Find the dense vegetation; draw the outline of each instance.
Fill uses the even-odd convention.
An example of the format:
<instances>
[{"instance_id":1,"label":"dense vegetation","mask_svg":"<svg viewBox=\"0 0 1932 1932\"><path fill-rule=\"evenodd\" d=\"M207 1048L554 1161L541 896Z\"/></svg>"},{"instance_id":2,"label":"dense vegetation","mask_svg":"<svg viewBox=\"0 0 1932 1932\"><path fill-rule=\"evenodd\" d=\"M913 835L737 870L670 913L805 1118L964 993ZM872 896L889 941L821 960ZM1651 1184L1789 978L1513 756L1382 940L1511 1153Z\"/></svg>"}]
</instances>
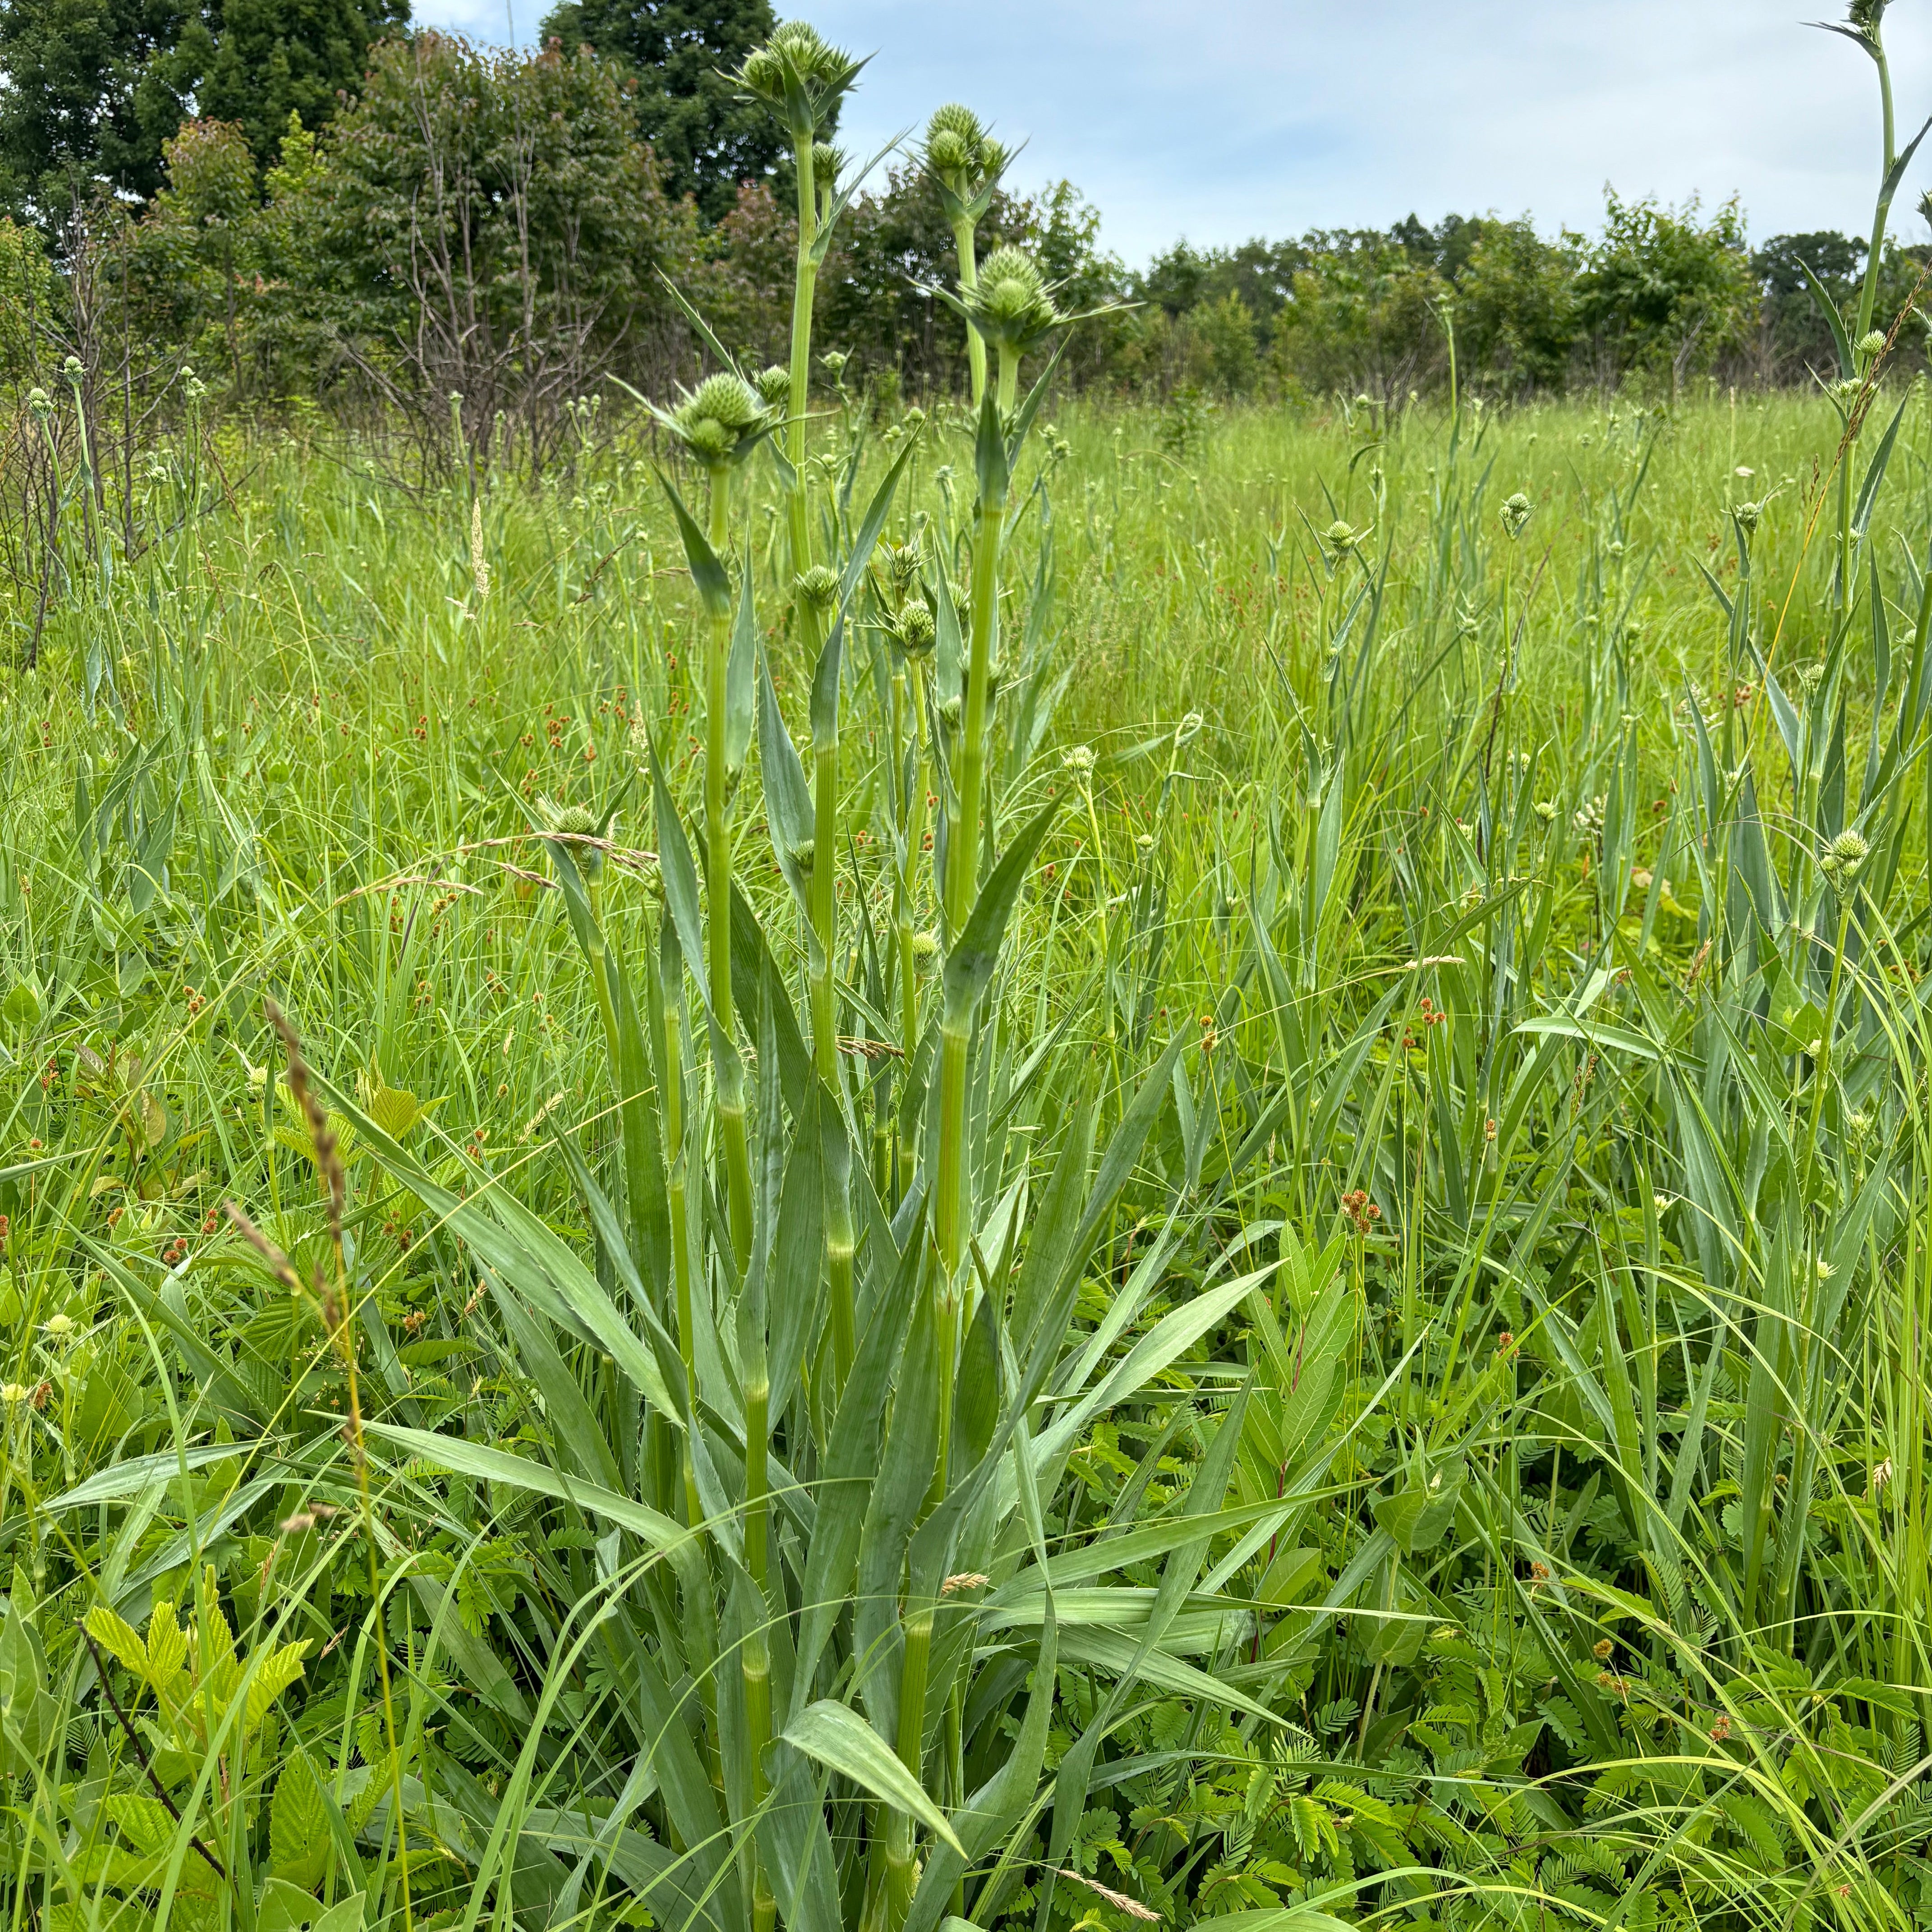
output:
<instances>
[{"instance_id":1,"label":"dense vegetation","mask_svg":"<svg viewBox=\"0 0 1932 1932\"><path fill-rule=\"evenodd\" d=\"M964 109L935 113L913 158L950 248L930 299L963 328L960 400L908 410L861 379L820 278L865 224L824 148L852 64L806 28L784 26L740 70L789 154L792 303L766 340L722 278L670 312L710 373L688 391L530 405L528 313L454 331L440 354L502 350L501 419L364 348L386 428L353 438L315 409L251 421L194 376L159 409L74 358L26 398L11 447L0 905L0 1894L22 1932L406 1932L434 1928L1912 1928L1932 1918L1927 1396L1932 429L1883 240L1843 303L1808 282L1835 371L1820 388L1497 400L1458 304L1438 320L1445 389L1395 408L1352 389L1218 412L1070 392L1067 343L1126 327L1106 286L1058 280L998 226L1003 154ZM382 52L363 105L288 147L267 208L323 206L369 260L396 226L429 103L483 168L631 230L632 273L697 220L664 194L596 59L489 56L420 38ZM36 303L5 314L23 358L93 300L83 256L51 262L14 237ZM556 254L544 297L587 341L628 294ZM422 341L398 289L335 260L374 343ZM467 236L522 263L505 196L479 193ZM1891 102L1877 5L1846 25Z\"/></svg>"}]
</instances>

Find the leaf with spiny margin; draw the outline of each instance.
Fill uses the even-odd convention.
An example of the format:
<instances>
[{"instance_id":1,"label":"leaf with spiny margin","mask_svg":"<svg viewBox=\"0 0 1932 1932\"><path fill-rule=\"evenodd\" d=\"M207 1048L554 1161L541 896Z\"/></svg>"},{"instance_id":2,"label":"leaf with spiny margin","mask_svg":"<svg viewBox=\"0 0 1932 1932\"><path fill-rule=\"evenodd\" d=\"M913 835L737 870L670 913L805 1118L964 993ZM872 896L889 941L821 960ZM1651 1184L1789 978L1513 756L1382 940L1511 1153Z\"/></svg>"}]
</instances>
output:
<instances>
[{"instance_id":1,"label":"leaf with spiny margin","mask_svg":"<svg viewBox=\"0 0 1932 1932\"><path fill-rule=\"evenodd\" d=\"M982 885L962 931L953 940L944 967L944 1006L949 1020L958 1025L968 1021L996 970L1006 927L1029 868L1060 808L1056 799L1045 805L1016 836Z\"/></svg>"},{"instance_id":2,"label":"leaf with spiny margin","mask_svg":"<svg viewBox=\"0 0 1932 1932\"><path fill-rule=\"evenodd\" d=\"M706 615L716 620L731 615L731 597L728 574L718 558L704 532L691 514L674 484L662 471L658 471L658 479L670 503L680 532L692 578Z\"/></svg>"}]
</instances>

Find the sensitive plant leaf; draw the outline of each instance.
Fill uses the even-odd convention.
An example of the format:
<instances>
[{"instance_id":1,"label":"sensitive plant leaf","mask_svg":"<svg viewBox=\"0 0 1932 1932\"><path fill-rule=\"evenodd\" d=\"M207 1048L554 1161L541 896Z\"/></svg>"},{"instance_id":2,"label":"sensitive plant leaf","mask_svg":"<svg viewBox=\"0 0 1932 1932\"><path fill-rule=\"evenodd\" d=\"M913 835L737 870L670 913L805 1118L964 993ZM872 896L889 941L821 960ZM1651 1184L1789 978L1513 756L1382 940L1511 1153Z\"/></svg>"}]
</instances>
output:
<instances>
[{"instance_id":1,"label":"sensitive plant leaf","mask_svg":"<svg viewBox=\"0 0 1932 1932\"><path fill-rule=\"evenodd\" d=\"M793 1718L783 1733L784 1741L824 1766L848 1778L886 1803L908 1814L963 1856L964 1852L950 1822L914 1776L864 1718L847 1706L823 1699L807 1706Z\"/></svg>"}]
</instances>

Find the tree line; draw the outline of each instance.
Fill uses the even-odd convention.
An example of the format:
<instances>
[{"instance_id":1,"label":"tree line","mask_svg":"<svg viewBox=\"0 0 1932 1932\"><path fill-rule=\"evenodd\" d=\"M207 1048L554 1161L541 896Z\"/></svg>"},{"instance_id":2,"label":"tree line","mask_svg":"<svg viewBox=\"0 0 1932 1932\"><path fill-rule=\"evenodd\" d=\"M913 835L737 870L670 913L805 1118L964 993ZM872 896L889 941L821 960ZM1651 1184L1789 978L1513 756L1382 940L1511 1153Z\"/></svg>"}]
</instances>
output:
<instances>
[{"instance_id":1,"label":"tree line","mask_svg":"<svg viewBox=\"0 0 1932 1932\"><path fill-rule=\"evenodd\" d=\"M787 155L728 75L773 25L766 0L561 0L533 50L489 50L409 24L400 0L9 0L0 15L0 272L7 288L0 361L17 392L72 354L89 386L194 392L231 407L379 410L431 443L446 436L452 394L472 440L515 432L538 452L582 427L580 401L610 376L658 392L699 364L683 297L745 358L776 356L788 334L795 219ZM1310 400L1341 392L1395 403L1458 380L1500 398L1637 381L1675 393L1688 380L1788 384L1834 364L1811 278L1841 298L1863 270L1864 244L1833 232L1779 236L1753 248L1737 202L1674 208L1608 194L1600 231L1545 238L1528 217L1459 216L1203 250L1183 242L1136 269L1101 248L1099 212L1067 183L994 195L982 241L1028 246L1077 308L1116 307L1080 335L1066 367L1078 384L1160 398ZM953 239L938 187L910 160L887 165L858 190L819 284L819 330L847 382L882 398L955 393L967 368L964 327L938 293L951 278ZM1894 245L1882 267L1886 325L1912 306L1921 262ZM1924 332L1910 317L1900 334L1907 366L1923 366Z\"/></svg>"}]
</instances>

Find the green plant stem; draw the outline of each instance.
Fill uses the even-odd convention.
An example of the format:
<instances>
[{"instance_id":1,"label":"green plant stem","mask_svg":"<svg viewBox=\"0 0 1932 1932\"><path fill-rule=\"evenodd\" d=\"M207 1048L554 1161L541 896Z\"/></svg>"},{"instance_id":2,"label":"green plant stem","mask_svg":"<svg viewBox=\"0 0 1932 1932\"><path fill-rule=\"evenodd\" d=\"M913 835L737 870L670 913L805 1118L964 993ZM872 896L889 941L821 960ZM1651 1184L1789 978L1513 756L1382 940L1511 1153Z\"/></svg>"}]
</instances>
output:
<instances>
[{"instance_id":1,"label":"green plant stem","mask_svg":"<svg viewBox=\"0 0 1932 1932\"><path fill-rule=\"evenodd\" d=\"M816 276L817 199L814 171L814 130L793 128L797 197L797 247L790 340L789 419L787 427L787 454L793 471L788 508L792 567L795 576L801 576L812 565L812 543L805 472L812 326Z\"/></svg>"},{"instance_id":2,"label":"green plant stem","mask_svg":"<svg viewBox=\"0 0 1932 1932\"><path fill-rule=\"evenodd\" d=\"M952 224L958 265L958 284L962 292L976 287L976 235L974 223L963 214L955 219ZM983 399L987 374L985 341L976 328L967 330L972 406L976 414Z\"/></svg>"},{"instance_id":3,"label":"green plant stem","mask_svg":"<svg viewBox=\"0 0 1932 1932\"><path fill-rule=\"evenodd\" d=\"M903 675L915 755L913 759L903 830L905 865L896 895L901 1006L901 1046L907 1079L920 1036L918 968L916 950L917 870L925 839L929 770L923 725L924 698L922 668L916 658L908 663ZM903 1132L898 1150L900 1193L909 1186L918 1152L908 1124Z\"/></svg>"},{"instance_id":4,"label":"green plant stem","mask_svg":"<svg viewBox=\"0 0 1932 1932\"><path fill-rule=\"evenodd\" d=\"M965 1142L968 1050L973 1016L970 1009L949 999L942 1017L940 1032L940 1126L935 1225L940 1271L937 1285L938 1328L938 1448L933 1495L943 1497L947 1486L953 1390L967 1253ZM950 842L946 871L949 943L957 944L976 897L992 664L998 643L998 591L1006 500L1004 491L982 498L974 560L971 628L962 746L957 775L957 836ZM1004 389L1012 374L1008 358L1002 356L1001 385Z\"/></svg>"},{"instance_id":5,"label":"green plant stem","mask_svg":"<svg viewBox=\"0 0 1932 1932\"><path fill-rule=\"evenodd\" d=\"M710 617L705 666L706 715L704 789L707 871L707 950L712 1016L719 1036L715 1054L717 1082L716 1118L725 1162L730 1239L740 1270L749 1261L752 1238L752 1194L742 1062L736 1050L730 956L731 849L726 808L728 780L726 736L730 618L722 611ZM710 541L715 555L726 555L728 537L728 472L720 465L710 472Z\"/></svg>"}]
</instances>

